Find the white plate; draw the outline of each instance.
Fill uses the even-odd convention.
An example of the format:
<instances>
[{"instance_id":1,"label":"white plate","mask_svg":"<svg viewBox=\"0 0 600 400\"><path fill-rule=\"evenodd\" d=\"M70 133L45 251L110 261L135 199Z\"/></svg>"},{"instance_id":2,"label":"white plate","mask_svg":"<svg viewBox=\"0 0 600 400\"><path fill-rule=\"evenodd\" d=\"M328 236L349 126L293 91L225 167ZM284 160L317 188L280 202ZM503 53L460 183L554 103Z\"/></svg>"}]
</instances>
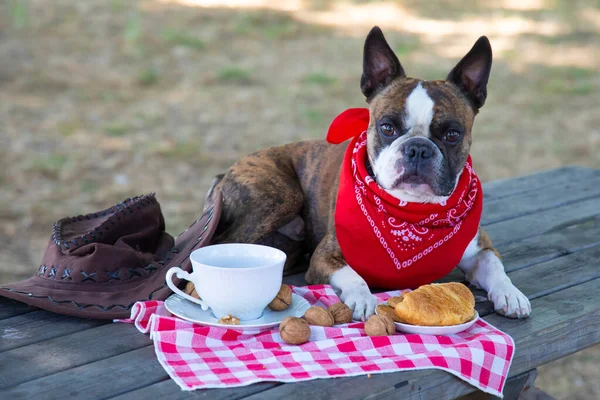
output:
<instances>
[{"instance_id":1,"label":"white plate","mask_svg":"<svg viewBox=\"0 0 600 400\"><path fill-rule=\"evenodd\" d=\"M415 334L440 335L446 335L458 333L464 331L470 327L478 320L479 316L476 310L475 315L473 319L465 323L457 325L443 326L421 326L395 322L396 330L401 332ZM387 302L382 304L387 305Z\"/></svg>"},{"instance_id":2,"label":"white plate","mask_svg":"<svg viewBox=\"0 0 600 400\"><path fill-rule=\"evenodd\" d=\"M210 310L203 311L201 306L193 303L176 294L174 294L167 298L164 303L168 311L182 319L199 324L209 326L223 327L229 329L262 328L268 328L279 325L284 318L291 316L298 317L302 317L310 306L307 300L293 292L292 297L292 303L287 309L280 311L274 311L266 307L261 317L255 320L241 321L239 325L234 325L220 324Z\"/></svg>"}]
</instances>

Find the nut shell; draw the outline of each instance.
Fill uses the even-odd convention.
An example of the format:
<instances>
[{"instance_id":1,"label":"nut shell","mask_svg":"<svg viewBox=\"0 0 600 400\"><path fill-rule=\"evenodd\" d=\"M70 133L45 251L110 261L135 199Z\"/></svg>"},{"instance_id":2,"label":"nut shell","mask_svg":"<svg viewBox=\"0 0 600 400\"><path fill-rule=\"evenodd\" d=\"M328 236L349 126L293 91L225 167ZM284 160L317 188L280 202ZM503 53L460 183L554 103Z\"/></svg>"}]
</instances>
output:
<instances>
[{"instance_id":1,"label":"nut shell","mask_svg":"<svg viewBox=\"0 0 600 400\"><path fill-rule=\"evenodd\" d=\"M274 299L268 304L269 308L275 311L281 311L285 309L291 305L292 301L292 291L290 287L286 284L282 284L280 289L278 293Z\"/></svg>"},{"instance_id":2,"label":"nut shell","mask_svg":"<svg viewBox=\"0 0 600 400\"><path fill-rule=\"evenodd\" d=\"M401 318L396 314L395 309L387 305L386 305L381 304L376 307L376 311L377 315L385 315L391 318L396 322L403 322Z\"/></svg>"},{"instance_id":3,"label":"nut shell","mask_svg":"<svg viewBox=\"0 0 600 400\"><path fill-rule=\"evenodd\" d=\"M304 319L311 325L315 325L319 326L330 327L334 325L334 318L328 310L323 307L319 306L312 306L305 312Z\"/></svg>"},{"instance_id":4,"label":"nut shell","mask_svg":"<svg viewBox=\"0 0 600 400\"><path fill-rule=\"evenodd\" d=\"M293 344L297 345L305 343L310 339L311 332L310 327L307 321L301 318L293 317L287 317L281 322L279 326L279 330L281 337L285 342L289 344Z\"/></svg>"},{"instance_id":5,"label":"nut shell","mask_svg":"<svg viewBox=\"0 0 600 400\"><path fill-rule=\"evenodd\" d=\"M329 306L328 310L334 318L334 324L343 324L348 323L352 321L352 311L345 303L340 302Z\"/></svg>"},{"instance_id":6,"label":"nut shell","mask_svg":"<svg viewBox=\"0 0 600 400\"><path fill-rule=\"evenodd\" d=\"M365 333L369 336L384 336L393 335L395 332L395 326L393 320L387 316L383 315L372 315L365 324Z\"/></svg>"},{"instance_id":7,"label":"nut shell","mask_svg":"<svg viewBox=\"0 0 600 400\"><path fill-rule=\"evenodd\" d=\"M225 315L218 320L218 323L222 324L231 325L239 325L240 323L239 317L238 319L237 317L230 315Z\"/></svg>"},{"instance_id":8,"label":"nut shell","mask_svg":"<svg viewBox=\"0 0 600 400\"><path fill-rule=\"evenodd\" d=\"M200 297L197 293L194 285L192 282L188 282L185 287L184 292L189 295L195 298L200 299Z\"/></svg>"}]
</instances>

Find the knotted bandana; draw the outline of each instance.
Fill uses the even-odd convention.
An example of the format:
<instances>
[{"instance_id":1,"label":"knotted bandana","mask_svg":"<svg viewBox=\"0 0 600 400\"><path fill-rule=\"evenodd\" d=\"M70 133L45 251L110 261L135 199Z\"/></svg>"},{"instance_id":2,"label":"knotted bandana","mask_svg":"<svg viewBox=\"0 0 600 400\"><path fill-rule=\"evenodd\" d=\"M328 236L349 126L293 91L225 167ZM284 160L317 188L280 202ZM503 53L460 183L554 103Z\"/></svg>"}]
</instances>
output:
<instances>
[{"instance_id":1,"label":"knotted bandana","mask_svg":"<svg viewBox=\"0 0 600 400\"><path fill-rule=\"evenodd\" d=\"M478 231L482 208L482 191L481 184L473 169L470 155L461 174L456 188L445 204L425 204L402 201L394 197L381 188L367 170L367 132L369 117L367 109L350 109L338 116L331 126L326 140L335 144L354 136L346 151L341 169L340 181L335 214L336 235L346 262L372 287L385 288L413 288L430 283L448 274L459 262L467 247Z\"/></svg>"}]
</instances>

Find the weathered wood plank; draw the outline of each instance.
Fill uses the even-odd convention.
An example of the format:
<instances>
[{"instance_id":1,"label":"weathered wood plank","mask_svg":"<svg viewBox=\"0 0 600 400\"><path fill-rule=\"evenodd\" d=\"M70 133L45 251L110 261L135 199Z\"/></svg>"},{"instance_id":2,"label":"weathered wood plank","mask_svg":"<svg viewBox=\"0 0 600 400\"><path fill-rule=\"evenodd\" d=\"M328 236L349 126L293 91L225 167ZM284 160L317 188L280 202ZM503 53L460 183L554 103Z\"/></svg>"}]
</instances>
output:
<instances>
[{"instance_id":1,"label":"weathered wood plank","mask_svg":"<svg viewBox=\"0 0 600 400\"><path fill-rule=\"evenodd\" d=\"M506 272L511 272L573 253L594 246L600 245L600 217L594 217L582 221L578 221L570 225L565 225L550 233L539 235L517 242L503 244L496 246L502 257ZM284 282L292 285L301 286L305 285L304 272L284 277ZM461 271L456 270L447 277L440 280L440 282L461 281L465 278Z\"/></svg>"},{"instance_id":2,"label":"weathered wood plank","mask_svg":"<svg viewBox=\"0 0 600 400\"><path fill-rule=\"evenodd\" d=\"M600 244L569 255L540 263L524 269L509 271L508 275L515 285L531 300L574 286L596 279L600 277ZM478 301L474 306L481 317L494 313L493 304L488 301ZM437 282L464 282L464 274L456 268L453 272ZM482 290L470 288L476 298L487 298L486 293Z\"/></svg>"},{"instance_id":3,"label":"weathered wood plank","mask_svg":"<svg viewBox=\"0 0 600 400\"><path fill-rule=\"evenodd\" d=\"M7 399L23 399L62 400L66 397L78 399L96 399L110 397L168 379L168 375L160 365L156 359L153 346L147 346L129 352L84 365L2 390L0 390L0 398Z\"/></svg>"},{"instance_id":4,"label":"weathered wood plank","mask_svg":"<svg viewBox=\"0 0 600 400\"><path fill-rule=\"evenodd\" d=\"M578 277L568 265L557 260L576 261L583 262L594 255L596 250L592 249L586 252L585 248L598 244L593 240L597 237L600 221L599 210L594 213L588 205L589 199L570 205L573 210L564 205L550 211L554 213L565 211L571 212L571 216L549 217L550 221L525 225L531 221L531 216L540 215L546 220L544 212L521 216L505 222L517 223L521 224L517 229L517 235L506 241L501 235L497 237L494 228L503 222L489 225L487 230L495 241L500 244L499 248L505 257L507 269L511 268L513 279L525 293L540 297L533 300L534 312L534 317L528 321L521 321L521 323L528 323L538 316L537 312L542 300L550 298L564 292L569 293L578 287L590 289L585 286L597 281L592 281L554 293L547 295L545 287L537 281L534 274L517 282L513 275L520 269L527 267L522 273L524 277L533 264L537 264L536 274L543 274L550 272L549 277L544 277L546 284L556 282L566 287L572 284L577 284ZM52 378L64 381L71 381L71 375L77 375L83 368L83 378L72 383L67 382L67 388L75 387L73 393L79 398L79 388L91 382L94 390L96 385L112 386L114 376L119 375L114 386L104 392L100 389L101 397L123 394L122 398L128 398L126 394L137 395L141 397L145 393L145 397L153 396L152 388L160 390L166 396L178 394L194 396L212 398L209 394L213 393L219 396L223 393L223 397L217 398L236 398L255 392L255 398L268 398L264 396L273 390L262 391L278 384L266 383L242 388L238 391L231 391L232 395L224 394L231 392L222 390L198 391L190 393L180 391L173 382L165 381L166 377L162 368L156 361L151 346L141 349L108 358L101 357L90 364L84 365L71 362L70 366L51 371L54 375L40 377L28 383L23 383L8 389L4 394L0 390L0 399L6 396L25 396L30 399L29 394L45 398L54 398L46 396L44 385L64 397L65 392L60 385L52 385ZM394 397L384 396L380 398L404 398L404 394L410 396L419 385L423 389L425 384L435 385L437 389L424 389L422 393L434 395L432 398L443 398L449 393L456 393L463 394L473 389L468 385L440 371L419 371L414 373L414 379L412 383L405 380L412 373L404 373L380 375L373 375L370 379L366 377L352 378L342 378L324 381L313 381L306 383L318 385L323 382L325 386L335 389L342 389L339 383L346 379L350 381L347 392L355 397L359 396L357 388L364 386L368 387L370 394L373 382L380 378L388 378L392 375L402 376L404 381L394 377L395 384L387 383L375 386L381 388L380 395L384 392L388 393L390 387L396 386L392 392ZM549 188L574 181L585 181L598 176L598 171L580 168L566 168L520 179L515 182L493 182L491 186L485 185L486 200L516 196L511 200L517 202L519 208L513 208L507 211L499 208L495 212L503 217L507 216L511 218L518 213L536 211L529 205L518 201L519 194L528 194L529 201L544 200L534 196L543 187ZM120 378L121 372L114 373L106 378L110 370L109 366L114 359L118 359L123 364L121 369L127 372L129 381ZM555 317L558 328L552 324L546 325L544 335L550 335L557 329L564 329L563 325L569 325L570 321L564 321ZM6 363L3 357L13 350L0 354L0 388L2 384L3 374L2 365L10 365L27 360L13 359ZM578 250L584 254L584 259L573 259L562 256ZM585 345L586 341L599 339L590 336L590 332L583 332L584 339L578 338L578 345ZM588 268L583 276L584 279L593 279L595 275L592 268ZM303 281L301 274L285 278L299 284ZM294 385L280 385L279 387L289 386L293 389L291 393L302 390L302 384ZM315 390L315 397L311 389L309 396L317 398L329 398ZM453 381L466 387L452 392ZM38 388L31 392L22 391L30 383ZM562 257L551 263L537 263L556 257ZM88 342L93 346L103 338L98 337ZM554 207L558 200L553 202L543 203L548 207ZM107 332L106 338L119 338L119 336ZM144 357L124 357L137 352ZM134 334L142 337L146 337L131 327ZM2 299L0 299L0 320L2 317ZM28 349L36 345L30 345L17 350ZM546 307L551 308L557 304L548 303ZM339 390L334 391L328 394L340 394ZM412 391L403 391L412 385ZM597 312L591 319L596 318L595 324L598 318ZM87 331L94 331L104 327L99 327ZM130 342L132 338L126 338L124 342ZM501 322L509 320L499 317ZM490 218L496 218L490 211ZM112 385L106 385L106 381L110 381ZM117 323L109 326L122 326ZM583 210L578 208L584 203ZM46 349L39 348L38 353ZM85 355L87 349L79 355ZM175 388L171 393L169 387ZM254 391L255 386L261 389ZM150 354L145 353L151 348ZM100 372L93 373L97 368ZM80 335L84 331L73 335ZM103 379L96 379L96 375ZM502 229L497 231L502 234ZM512 367L511 374L515 371ZM305 392L302 397L307 397ZM583 322L583 318L577 321ZM521 355L517 350L517 356ZM143 386L137 386L141 382ZM441 393L441 397L435 395ZM594 303L598 304L597 298ZM520 241L523 237L527 238Z\"/></svg>"},{"instance_id":5,"label":"weathered wood plank","mask_svg":"<svg viewBox=\"0 0 600 400\"><path fill-rule=\"evenodd\" d=\"M23 303L18 302L4 297L0 297L0 320L27 313L37 310L37 308L29 306Z\"/></svg>"},{"instance_id":6,"label":"weathered wood plank","mask_svg":"<svg viewBox=\"0 0 600 400\"><path fill-rule=\"evenodd\" d=\"M596 247L590 248L578 253L540 264L531 268L536 268L530 276L525 274L526 270L519 270L511 274L512 279L516 281L525 294L534 299L532 302L535 316L540 306L537 298L546 295L547 291L547 287L570 286L576 285L580 282L588 281L585 285L590 284L589 279L595 276L600 278L600 246ZM363 396L362 392L356 394L356 387L371 386L375 380L380 379L380 375L374 375L370 378L366 377L342 378L334 380L335 384L328 382L312 381L312 385L323 386L329 395L334 395L327 388L333 386L337 393L346 393L359 397ZM423 371L416 371L409 376L414 376L409 384L413 387L412 391L418 390L415 388L425 385L421 379ZM471 392L471 386L458 380L454 388L456 396ZM257 390L256 398L262 398L272 390L263 393L264 388L276 384L268 383L263 383ZM278 398L277 396L285 396L289 395L296 390L306 390L302 387L296 388L297 384L291 386L289 394L287 389L273 397L264 397L267 398ZM478 304L478 309L482 315L487 315L492 311L488 304ZM446 390L444 385L448 385L448 379L436 389L432 388L427 389L437 394ZM238 395L250 395L250 393L236 391L231 393L232 398L238 398ZM214 396L227 396L231 395L229 391L216 391ZM575 267L580 266L583 271L581 275L569 272ZM161 389L168 393L168 383L159 383ZM590 259L590 265L582 265L580 264ZM140 397L145 393L151 393L143 388ZM556 320L557 324L566 323L568 322ZM389 394L387 390L382 398L386 398ZM203 393L210 393L213 391L201 391L199 395ZM568 290L575 290L578 286L569 288ZM371 389L364 393L365 396L369 394ZM503 321L509 321L502 317L498 317ZM519 322L515 323L518 330ZM518 342L519 348L523 346ZM327 396L316 398L329 398ZM439 373L443 376L446 373ZM342 379L349 379L343 382ZM513 323L516 321L511 321L508 323ZM250 386L249 390L255 386ZM594 281L600 283L600 280ZM535 328L539 326L534 324Z\"/></svg>"},{"instance_id":7,"label":"weathered wood plank","mask_svg":"<svg viewBox=\"0 0 600 400\"><path fill-rule=\"evenodd\" d=\"M573 268L573 265L579 265L584 261L590 259L594 261L600 257L600 246L586 251L581 254L576 254L571 256L538 266L531 278L522 272L512 279L518 282L522 290L532 298L537 298L544 294L547 286L558 285L571 286L590 279L590 277L600 277L600 270L598 267L599 261L592 265L588 265L585 269L585 273L580 276L577 274L569 274L568 271ZM239 392L237 390L233 392L225 391L216 391L214 395L219 396L223 395L227 398L238 398L238 395L250 394L243 391ZM284 278L286 282L294 284L302 284L303 274L297 274ZM492 310L489 304L478 304L478 311L483 315L488 315ZM155 385L158 389L167 393L174 384L167 382L162 382ZM141 398L151 393L149 388L144 388L131 394ZM207 395L213 391L191 392L194 393L202 393L203 396ZM256 389L257 392L264 390L264 386ZM539 275L545 276L543 280L538 279ZM256 385L247 387L253 389ZM266 386L274 385L265 383ZM184 396L192 396L191 393Z\"/></svg>"},{"instance_id":8,"label":"weathered wood plank","mask_svg":"<svg viewBox=\"0 0 600 400\"><path fill-rule=\"evenodd\" d=\"M517 400L520 398L520 394L525 390L531 388L538 374L537 368L533 370L523 373L508 379L507 380L503 392L504 400ZM458 400L496 400L497 397L481 391L476 391L464 396L461 396Z\"/></svg>"},{"instance_id":9,"label":"weathered wood plank","mask_svg":"<svg viewBox=\"0 0 600 400\"><path fill-rule=\"evenodd\" d=\"M555 397L551 396L545 392L534 386L533 386L528 389L524 391L518 399L521 400L557 400Z\"/></svg>"},{"instance_id":10,"label":"weathered wood plank","mask_svg":"<svg viewBox=\"0 0 600 400\"><path fill-rule=\"evenodd\" d=\"M7 351L0 354L0 388L4 388L33 380L42 377L116 355L147 346L151 343L147 335L140 333L134 326L127 324L108 324L93 328ZM0 398L5 398L0 394Z\"/></svg>"},{"instance_id":11,"label":"weathered wood plank","mask_svg":"<svg viewBox=\"0 0 600 400\"><path fill-rule=\"evenodd\" d=\"M508 378L503 392L505 400L516 400L519 394L526 386L531 384L535 379L537 375L537 370L534 370ZM459 379L455 379L456 385L452 389L455 393L448 394L448 398L453 398L458 397L459 400L488 400L497 399L497 397L491 395L474 389L471 385ZM387 389L366 396L364 400L382 399L404 399L398 396L398 389L402 389L407 386L417 383L418 381L412 382L412 377L406 379L403 384L392 386ZM410 398L428 399L430 397L422 397L417 389L413 387L413 390L417 390L413 398L412 394ZM437 386L434 381L432 388L437 388L434 390L443 389L444 384ZM419 380L419 370L415 374L415 379ZM430 399L438 399L436 396ZM441 371L436 372L446 374ZM461 393L469 393L464 395Z\"/></svg>"},{"instance_id":12,"label":"weathered wood plank","mask_svg":"<svg viewBox=\"0 0 600 400\"><path fill-rule=\"evenodd\" d=\"M594 296L587 296L586 291L596 289L600 283L596 281L587 283L578 287L573 287L533 301L534 309L541 310L528 320L522 321L509 320L497 315L490 315L486 320L512 336L517 344L517 350L511 368L509 376L514 376L524 371L581 350L600 341L600 332L595 328L600 320L599 300L597 290ZM441 394L457 386L453 382L449 387L447 382L457 380L449 376L445 378L433 374L429 377L422 377L423 380L435 380L437 390L421 393L426 398L440 398Z\"/></svg>"},{"instance_id":13,"label":"weathered wood plank","mask_svg":"<svg viewBox=\"0 0 600 400\"><path fill-rule=\"evenodd\" d=\"M600 170L574 166L568 166L519 177L491 181L483 184L484 194L486 200L510 197L555 186L559 186L567 184L571 182L580 182L600 176Z\"/></svg>"},{"instance_id":14,"label":"weathered wood plank","mask_svg":"<svg viewBox=\"0 0 600 400\"><path fill-rule=\"evenodd\" d=\"M528 371L541 365L585 348L600 341L600 330L596 329L600 321L600 291L597 290L600 280L595 280L532 301L534 312L531 318L519 321L507 319L495 314L484 318L490 323L512 336L517 344L517 348L510 372L511 377ZM472 392L474 388L445 372L436 370L404 372L349 378L340 378L333 380L318 380L278 386L247 399L273 399L286 398L295 392L313 400L328 399L347 392L353 395L344 398L359 398L371 395L371 398L392 399L420 398L425 399L450 399Z\"/></svg>"},{"instance_id":15,"label":"weathered wood plank","mask_svg":"<svg viewBox=\"0 0 600 400\"><path fill-rule=\"evenodd\" d=\"M0 353L4 351L20 347L76 332L102 325L108 323L108 321L80 319L39 310L5 319L0 321Z\"/></svg>"},{"instance_id":16,"label":"weathered wood plank","mask_svg":"<svg viewBox=\"0 0 600 400\"><path fill-rule=\"evenodd\" d=\"M539 298L572 286L576 286L595 279L600 278L600 246L596 246L566 256L508 273L508 275L515 284L531 299Z\"/></svg>"},{"instance_id":17,"label":"weathered wood plank","mask_svg":"<svg viewBox=\"0 0 600 400\"><path fill-rule=\"evenodd\" d=\"M278 383L269 383L265 382L242 387L231 388L226 390L220 389L211 389L191 391L182 391L173 380L168 380L157 383L111 398L111 400L136 400L159 399L179 400L188 399L232 400L236 399L240 399L256 393L260 392L278 385Z\"/></svg>"},{"instance_id":18,"label":"weathered wood plank","mask_svg":"<svg viewBox=\"0 0 600 400\"><path fill-rule=\"evenodd\" d=\"M600 245L548 261L536 264L525 269L509 270L508 275L518 288L531 300L574 286L596 279L600 277ZM494 312L493 303L486 301L476 303L476 308L480 316L485 316ZM454 270L453 272L437 282L464 281L464 274L458 270ZM484 291L471 288L476 297L487 297Z\"/></svg>"},{"instance_id":19,"label":"weathered wood plank","mask_svg":"<svg viewBox=\"0 0 600 400\"><path fill-rule=\"evenodd\" d=\"M500 244L497 248L503 258L503 262L507 271L512 271L523 268L564 255L576 252L589 247L595 246L600 244L600 217L593 217L580 221L576 221L570 224L564 225L548 233L532 237L521 241L504 244Z\"/></svg>"},{"instance_id":20,"label":"weathered wood plank","mask_svg":"<svg viewBox=\"0 0 600 400\"><path fill-rule=\"evenodd\" d=\"M530 300L551 294L552 293L596 279L600 277L600 244L562 257L536 264L527 268L509 271L508 275L515 284ZM446 282L455 281L463 281L464 275L459 271L453 271L452 274L440 281Z\"/></svg>"},{"instance_id":21,"label":"weathered wood plank","mask_svg":"<svg viewBox=\"0 0 600 400\"><path fill-rule=\"evenodd\" d=\"M518 400L522 392L532 387L538 375L537 369L532 370L508 379L503 392L504 396L504 400ZM494 400L498 398L494 396L488 395L488 400Z\"/></svg>"},{"instance_id":22,"label":"weathered wood plank","mask_svg":"<svg viewBox=\"0 0 600 400\"><path fill-rule=\"evenodd\" d=\"M532 302L535 311L529 319L520 321L507 319L495 314L485 317L487 321L501 330L510 334L514 339L518 347L511 368L511 376L530 370L539 366L581 350L600 342L600 290L600 280L596 279L537 299Z\"/></svg>"},{"instance_id":23,"label":"weathered wood plank","mask_svg":"<svg viewBox=\"0 0 600 400\"><path fill-rule=\"evenodd\" d=\"M531 191L514 197L509 200L504 198L486 201L484 201L484 206L481 224L486 225L543 211L575 203L587 199L600 197L600 172L598 176L583 182L568 182L559 186L553 186L540 190Z\"/></svg>"},{"instance_id":24,"label":"weathered wood plank","mask_svg":"<svg viewBox=\"0 0 600 400\"><path fill-rule=\"evenodd\" d=\"M599 198L594 198L566 205L549 210L488 225L484 225L485 230L490 236L495 246L515 242L545 233L550 233L589 222L594 219L598 218L600 214L600 209L598 205L600 202Z\"/></svg>"}]
</instances>

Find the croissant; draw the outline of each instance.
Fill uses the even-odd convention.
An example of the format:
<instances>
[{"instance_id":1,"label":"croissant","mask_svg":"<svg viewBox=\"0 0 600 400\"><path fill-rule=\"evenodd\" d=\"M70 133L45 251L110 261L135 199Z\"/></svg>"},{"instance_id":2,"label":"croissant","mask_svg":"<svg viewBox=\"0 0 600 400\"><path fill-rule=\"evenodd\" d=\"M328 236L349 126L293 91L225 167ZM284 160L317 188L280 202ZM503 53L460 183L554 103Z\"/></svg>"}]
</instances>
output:
<instances>
[{"instance_id":1,"label":"croissant","mask_svg":"<svg viewBox=\"0 0 600 400\"><path fill-rule=\"evenodd\" d=\"M394 310L399 318L409 324L425 326L444 326L462 324L472 319L475 314L474 311L475 300L470 290L462 283L454 283L433 284L422 286L417 289L402 296L402 300L397 303Z\"/></svg>"}]
</instances>

